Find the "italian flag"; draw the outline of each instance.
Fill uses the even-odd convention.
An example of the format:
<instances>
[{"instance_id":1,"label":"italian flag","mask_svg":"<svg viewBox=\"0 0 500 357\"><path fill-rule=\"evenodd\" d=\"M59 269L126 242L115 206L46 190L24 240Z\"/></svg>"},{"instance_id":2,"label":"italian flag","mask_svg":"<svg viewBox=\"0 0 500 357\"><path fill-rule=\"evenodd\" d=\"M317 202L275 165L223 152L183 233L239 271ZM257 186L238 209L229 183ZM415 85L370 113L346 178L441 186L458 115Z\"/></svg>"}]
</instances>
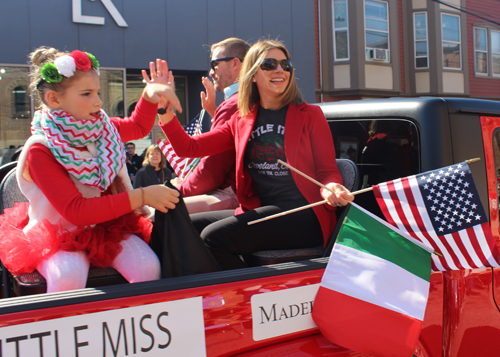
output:
<instances>
[{"instance_id":1,"label":"italian flag","mask_svg":"<svg viewBox=\"0 0 500 357\"><path fill-rule=\"evenodd\" d=\"M315 300L312 316L323 335L331 342L348 349L372 356L412 356L418 340L427 302L431 269L431 249L356 205L352 204L343 222Z\"/></svg>"}]
</instances>

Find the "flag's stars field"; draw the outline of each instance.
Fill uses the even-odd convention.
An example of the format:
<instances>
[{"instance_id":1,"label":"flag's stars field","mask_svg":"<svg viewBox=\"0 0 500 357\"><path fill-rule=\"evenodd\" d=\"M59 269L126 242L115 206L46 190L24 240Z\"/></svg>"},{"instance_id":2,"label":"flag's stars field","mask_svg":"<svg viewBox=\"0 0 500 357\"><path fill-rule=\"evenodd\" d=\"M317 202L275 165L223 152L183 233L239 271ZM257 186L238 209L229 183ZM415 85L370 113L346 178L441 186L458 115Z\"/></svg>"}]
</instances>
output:
<instances>
[{"instance_id":1,"label":"flag's stars field","mask_svg":"<svg viewBox=\"0 0 500 357\"><path fill-rule=\"evenodd\" d=\"M447 234L453 231L468 228L483 222L486 220L485 214L479 201L479 197L474 185L471 185L472 177L468 167L462 164L458 164L445 168L427 172L417 176L420 189L430 217L436 231L441 235Z\"/></svg>"}]
</instances>

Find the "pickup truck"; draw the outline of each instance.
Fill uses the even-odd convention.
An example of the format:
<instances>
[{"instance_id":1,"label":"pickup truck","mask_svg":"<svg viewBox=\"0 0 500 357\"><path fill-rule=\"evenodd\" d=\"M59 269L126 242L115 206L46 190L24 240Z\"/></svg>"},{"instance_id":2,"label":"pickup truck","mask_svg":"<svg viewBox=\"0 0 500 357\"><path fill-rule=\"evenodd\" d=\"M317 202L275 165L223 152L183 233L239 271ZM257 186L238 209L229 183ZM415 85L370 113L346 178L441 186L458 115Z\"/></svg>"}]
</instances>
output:
<instances>
[{"instance_id":1,"label":"pickup truck","mask_svg":"<svg viewBox=\"0 0 500 357\"><path fill-rule=\"evenodd\" d=\"M28 357L33 356L281 356L364 356L359 353L334 345L323 337L311 318L315 294L328 260L328 251L323 257L220 272L174 277L143 283L110 285L60 293L13 296L12 278L3 274L4 295L0 302L0 356ZM498 190L500 183L500 102L472 99L423 97L349 101L319 104L328 120L336 147L336 158L348 158L358 165L360 188L400 177L416 174L473 158L482 159L470 167L484 207L487 212L495 239L500 245ZM496 356L500 354L497 338L500 334L500 267L432 273L428 303L419 340L414 352L415 357ZM382 217L372 193L356 195L356 203Z\"/></svg>"}]
</instances>

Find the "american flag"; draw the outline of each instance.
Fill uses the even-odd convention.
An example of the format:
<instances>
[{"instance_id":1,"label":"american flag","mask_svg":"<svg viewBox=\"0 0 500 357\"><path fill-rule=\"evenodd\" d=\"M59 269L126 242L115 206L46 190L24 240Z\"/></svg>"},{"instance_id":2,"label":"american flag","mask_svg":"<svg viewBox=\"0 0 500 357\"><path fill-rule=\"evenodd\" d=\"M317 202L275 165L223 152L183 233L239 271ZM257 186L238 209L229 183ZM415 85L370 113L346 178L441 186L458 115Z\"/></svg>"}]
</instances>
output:
<instances>
[{"instance_id":1,"label":"american flag","mask_svg":"<svg viewBox=\"0 0 500 357\"><path fill-rule=\"evenodd\" d=\"M433 270L438 271L492 267L499 267L500 256L485 213L480 201L469 167L465 161L451 166L379 184L373 187L376 199L385 217L389 223L424 243L433 247L435 251L441 253L444 257L433 256Z\"/></svg>"},{"instance_id":2,"label":"american flag","mask_svg":"<svg viewBox=\"0 0 500 357\"><path fill-rule=\"evenodd\" d=\"M175 152L171 144L167 140L163 141L160 137L157 141L158 146L159 146L166 158L178 177L185 178L189 175L199 162L201 160L198 158L180 158ZM201 135L201 121L204 116L204 109L203 111L187 124L184 128L188 135L192 136Z\"/></svg>"},{"instance_id":3,"label":"american flag","mask_svg":"<svg viewBox=\"0 0 500 357\"><path fill-rule=\"evenodd\" d=\"M202 132L201 127L201 123L202 119L204 116L204 110L201 110L203 111L199 114L184 127L184 129L188 135L193 136L200 135Z\"/></svg>"}]
</instances>

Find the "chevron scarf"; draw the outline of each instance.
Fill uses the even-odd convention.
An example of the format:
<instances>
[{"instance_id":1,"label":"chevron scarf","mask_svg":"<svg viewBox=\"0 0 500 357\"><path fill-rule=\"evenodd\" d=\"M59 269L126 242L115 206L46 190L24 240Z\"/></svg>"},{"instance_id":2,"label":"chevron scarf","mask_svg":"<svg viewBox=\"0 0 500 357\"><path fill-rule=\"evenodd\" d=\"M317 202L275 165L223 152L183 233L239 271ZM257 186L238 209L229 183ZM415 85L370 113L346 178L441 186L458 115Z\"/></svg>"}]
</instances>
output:
<instances>
[{"instance_id":1,"label":"chevron scarf","mask_svg":"<svg viewBox=\"0 0 500 357\"><path fill-rule=\"evenodd\" d=\"M44 109L35 113L31 128L32 133L46 136L49 148L56 159L70 174L83 184L94 187L103 192L109 187L125 163L125 157L119 133L105 112L101 109L99 117L89 120L77 120L65 111L51 111ZM91 143L96 143L97 158L81 158L79 154L82 151L77 148L84 148Z\"/></svg>"}]
</instances>

